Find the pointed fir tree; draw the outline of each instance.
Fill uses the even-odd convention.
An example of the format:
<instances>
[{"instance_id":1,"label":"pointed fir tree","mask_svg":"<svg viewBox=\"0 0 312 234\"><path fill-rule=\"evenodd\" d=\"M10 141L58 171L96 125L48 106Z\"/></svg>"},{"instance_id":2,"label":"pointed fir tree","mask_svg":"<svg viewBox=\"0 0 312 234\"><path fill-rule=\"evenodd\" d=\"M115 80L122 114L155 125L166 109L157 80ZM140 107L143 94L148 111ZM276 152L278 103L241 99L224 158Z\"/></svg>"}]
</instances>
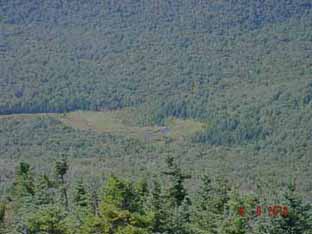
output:
<instances>
[{"instance_id":1,"label":"pointed fir tree","mask_svg":"<svg viewBox=\"0 0 312 234\"><path fill-rule=\"evenodd\" d=\"M212 179L207 175L203 175L201 180L201 184L197 198L196 196L195 210L193 214L192 221L193 230L197 233L209 233L216 234L219 232L219 228L224 219L225 215L225 208L226 204L229 200L229 196L230 188L227 181L222 177Z\"/></svg>"},{"instance_id":2,"label":"pointed fir tree","mask_svg":"<svg viewBox=\"0 0 312 234\"><path fill-rule=\"evenodd\" d=\"M286 192L284 193L282 201L281 201L284 207L287 207L288 211L284 216L280 216L273 218L271 224L270 233L275 234L312 234L312 207L310 203L306 203L301 196L297 193L296 188L295 181L294 183L289 184Z\"/></svg>"},{"instance_id":3,"label":"pointed fir tree","mask_svg":"<svg viewBox=\"0 0 312 234\"><path fill-rule=\"evenodd\" d=\"M153 233L163 233L168 229L167 226L167 220L170 214L169 211L169 207L168 200L164 193L163 192L160 182L157 180L153 180L152 184L152 188L150 194L150 209L152 210L154 217L153 221L152 228Z\"/></svg>"},{"instance_id":4,"label":"pointed fir tree","mask_svg":"<svg viewBox=\"0 0 312 234\"><path fill-rule=\"evenodd\" d=\"M228 199L224 207L224 217L220 224L220 234L247 234L252 232L252 228L250 224L254 217L256 204L256 200L254 196L250 194L248 195L244 195L240 194L237 187L232 187L231 191L228 194Z\"/></svg>"},{"instance_id":5,"label":"pointed fir tree","mask_svg":"<svg viewBox=\"0 0 312 234\"><path fill-rule=\"evenodd\" d=\"M34 197L35 191L34 180L32 172L31 167L28 163L21 162L16 169L16 173L15 180L13 184L12 192L13 204L13 208L15 216L14 218L15 226L16 231L25 232L29 232L25 224L27 218L30 213L34 212L36 208L34 205Z\"/></svg>"},{"instance_id":6,"label":"pointed fir tree","mask_svg":"<svg viewBox=\"0 0 312 234\"><path fill-rule=\"evenodd\" d=\"M6 208L6 207L5 203L1 202L0 203L0 223L4 223L5 214Z\"/></svg>"},{"instance_id":7,"label":"pointed fir tree","mask_svg":"<svg viewBox=\"0 0 312 234\"><path fill-rule=\"evenodd\" d=\"M38 206L43 205L54 203L54 201L56 194L56 190L54 187L53 182L45 175L41 175L43 176L39 176L39 177L35 183L35 189L34 200L34 204Z\"/></svg>"},{"instance_id":8,"label":"pointed fir tree","mask_svg":"<svg viewBox=\"0 0 312 234\"><path fill-rule=\"evenodd\" d=\"M192 233L191 224L191 202L190 198L186 196L182 202L180 206L175 209L175 212L172 218L171 228L170 232L176 234L188 234Z\"/></svg>"},{"instance_id":9,"label":"pointed fir tree","mask_svg":"<svg viewBox=\"0 0 312 234\"><path fill-rule=\"evenodd\" d=\"M67 190L65 179L65 176L69 168L69 166L65 157L62 157L62 159L55 162L55 168L54 168L56 180L56 184L59 190L61 198L61 200L67 211L69 207L69 204Z\"/></svg>"},{"instance_id":10,"label":"pointed fir tree","mask_svg":"<svg viewBox=\"0 0 312 234\"><path fill-rule=\"evenodd\" d=\"M100 211L99 216L93 216L93 218L89 219L83 227L84 233L99 233L108 234L112 233L121 234L133 234L131 233L146 234L151 233L151 226L153 219L153 215L145 210L141 203L140 193L136 189L137 185L135 185L131 182L125 181L112 176L107 181L103 190L103 195L100 204Z\"/></svg>"},{"instance_id":11,"label":"pointed fir tree","mask_svg":"<svg viewBox=\"0 0 312 234\"><path fill-rule=\"evenodd\" d=\"M29 196L33 196L34 194L34 182L33 177L29 163L21 162L18 167L16 171L15 182L14 180L13 187L13 198L14 196L17 200L18 199Z\"/></svg>"},{"instance_id":12,"label":"pointed fir tree","mask_svg":"<svg viewBox=\"0 0 312 234\"><path fill-rule=\"evenodd\" d=\"M71 230L76 230L74 234L80 234L84 233L82 230L84 225L93 217L92 209L91 204L91 196L89 192L87 190L85 186L82 178L80 178L75 182L74 186L72 194L73 194L72 201L71 211L69 215L68 216L67 223Z\"/></svg>"},{"instance_id":13,"label":"pointed fir tree","mask_svg":"<svg viewBox=\"0 0 312 234\"><path fill-rule=\"evenodd\" d=\"M0 233L6 233L5 214L6 216L6 204L4 202L0 202Z\"/></svg>"},{"instance_id":14,"label":"pointed fir tree","mask_svg":"<svg viewBox=\"0 0 312 234\"><path fill-rule=\"evenodd\" d=\"M169 156L166 160L168 170L163 173L169 177L171 183L171 187L169 187L168 196L173 200L174 206L180 206L187 195L187 192L184 186L184 184L185 180L190 178L190 176L184 174L181 169L175 162L173 157Z\"/></svg>"},{"instance_id":15,"label":"pointed fir tree","mask_svg":"<svg viewBox=\"0 0 312 234\"><path fill-rule=\"evenodd\" d=\"M176 163L173 157L169 156L166 160L167 166L167 170L163 174L169 177L169 185L166 189L165 193L166 193L162 200L161 204L163 213L162 216L162 231L165 233L186 233L189 225L191 220L186 220L186 217L189 215L187 211L190 207L189 206L190 200L184 185L185 180L191 177L185 174L184 174L180 167ZM182 213L185 211L187 213Z\"/></svg>"},{"instance_id":16,"label":"pointed fir tree","mask_svg":"<svg viewBox=\"0 0 312 234\"><path fill-rule=\"evenodd\" d=\"M86 208L90 206L90 196L88 192L87 192L83 182L83 180L81 177L76 183L74 187L74 194L73 201L75 206L77 207Z\"/></svg>"}]
</instances>

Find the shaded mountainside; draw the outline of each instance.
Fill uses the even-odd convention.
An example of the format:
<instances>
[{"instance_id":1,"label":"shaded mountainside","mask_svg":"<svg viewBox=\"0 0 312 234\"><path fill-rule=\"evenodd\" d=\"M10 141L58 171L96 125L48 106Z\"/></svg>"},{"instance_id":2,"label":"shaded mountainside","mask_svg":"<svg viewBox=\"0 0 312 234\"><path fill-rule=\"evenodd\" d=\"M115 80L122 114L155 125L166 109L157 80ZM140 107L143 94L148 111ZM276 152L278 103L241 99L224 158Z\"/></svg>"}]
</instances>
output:
<instances>
[{"instance_id":1,"label":"shaded mountainside","mask_svg":"<svg viewBox=\"0 0 312 234\"><path fill-rule=\"evenodd\" d=\"M228 93L226 87L234 83L238 86L264 86L269 79L269 86L278 85L291 79L305 79L311 70L309 59L311 55L311 4L307 1L266 1L262 3L254 1L160 1L92 1L87 4L79 1L1 1L0 13L3 17L1 25L1 53L3 57L1 62L0 113L59 112L81 109L113 109L128 106L137 106L155 100L173 105L176 101L192 93L192 84L196 84L198 88L193 101L200 103L201 114L192 101L188 106L195 108L193 115L203 116L208 113L206 107L219 104L214 101L215 94Z\"/></svg>"},{"instance_id":2,"label":"shaded mountainside","mask_svg":"<svg viewBox=\"0 0 312 234\"><path fill-rule=\"evenodd\" d=\"M134 110L128 119L134 128L162 125L171 118L199 120L206 127L188 139L190 144L204 144L228 147L250 147L255 154L267 154L276 159L303 160L310 157L312 136L311 122L312 84L312 17L310 1L157 1L88 1L15 1L1 1L0 8L1 21L0 42L0 114L67 112L75 110L109 110L130 107Z\"/></svg>"},{"instance_id":3,"label":"shaded mountainside","mask_svg":"<svg viewBox=\"0 0 312 234\"><path fill-rule=\"evenodd\" d=\"M257 0L248 1L244 0L234 1L223 0L219 1L201 0L190 0L192 1L180 0L176 1L170 0L166 1L158 0L128 0L124 1L104 0L92 0L87 3L81 0L73 1L56 0L52 2L47 0L31 0L26 2L21 0L3 0L1 4L1 10L6 19L6 22L14 24L47 23L55 25L92 23L107 20L112 17L130 19L130 24L139 22L146 24L144 20L148 19L153 23L174 22L176 23L183 19L183 23L191 24L194 13L205 22L211 22L204 26L199 25L208 29L212 27L213 23L218 22L222 25L233 26L247 24L251 29L269 22L282 21L291 17L296 17L301 16L306 10L310 10L312 7L311 1L306 0L278 1L272 0L261 1Z\"/></svg>"}]
</instances>

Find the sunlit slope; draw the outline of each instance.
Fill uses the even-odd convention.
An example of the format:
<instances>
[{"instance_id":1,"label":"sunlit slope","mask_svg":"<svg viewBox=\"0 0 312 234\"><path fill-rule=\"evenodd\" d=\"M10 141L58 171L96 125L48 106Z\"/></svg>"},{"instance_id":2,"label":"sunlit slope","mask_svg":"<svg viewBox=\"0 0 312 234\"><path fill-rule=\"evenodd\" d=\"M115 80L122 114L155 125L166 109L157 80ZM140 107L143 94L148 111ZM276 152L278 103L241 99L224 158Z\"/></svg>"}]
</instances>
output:
<instances>
[{"instance_id":1,"label":"sunlit slope","mask_svg":"<svg viewBox=\"0 0 312 234\"><path fill-rule=\"evenodd\" d=\"M98 133L108 133L114 135L122 135L126 137L132 137L147 141L162 141L166 139L169 140L183 140L188 137L191 137L200 132L206 127L206 124L190 119L184 119L168 118L163 126L159 126L155 125L142 127L134 125L131 120L126 118L131 118L136 109L126 110L110 111L100 112L84 111L70 112L65 114L49 113L25 114L3 115L0 116L0 121L10 120L19 121L44 119L49 118L61 121L66 126L76 129L90 131L94 131Z\"/></svg>"},{"instance_id":2,"label":"sunlit slope","mask_svg":"<svg viewBox=\"0 0 312 234\"><path fill-rule=\"evenodd\" d=\"M94 130L99 133L109 133L118 135L120 134L125 136L134 137L138 138L145 141L170 139L173 140L182 140L187 137L193 136L195 134L199 132L203 129L205 125L199 122L190 119L186 120L171 118L167 120L164 126L152 126L140 127L131 125L127 123L125 119L125 115L127 115L127 111L120 110L118 111L94 112L83 112L81 111L77 112L73 112L62 115L62 114L54 116L68 126L82 130Z\"/></svg>"},{"instance_id":3,"label":"sunlit slope","mask_svg":"<svg viewBox=\"0 0 312 234\"><path fill-rule=\"evenodd\" d=\"M169 155L174 155L186 169L191 171L195 178L204 172L209 172L210 176L221 175L227 175L241 182L245 190L253 190L257 180L261 178L266 178L275 186L284 186L291 177L298 177L298 187L307 194L311 194L311 143L311 112L307 110L305 116L298 112L297 116L286 123L282 121L277 127L285 130L278 131L264 142L260 141L254 144L228 145L213 145L197 143L192 141L194 135L199 135L203 128L212 129L214 134L218 133L213 130L214 126L209 124L205 125L199 122L189 119L167 119L163 126L140 127L132 123L130 117L132 112L124 110L109 112L73 112L65 114L42 114L1 116L0 122L0 173L5 181L10 181L14 176L14 169L20 160L32 162L37 172L46 172L52 169L50 164L55 160L65 156L72 162L70 178L97 176L102 179L103 173L107 174L111 173L131 176L146 173L150 176L161 172L165 158ZM279 124L273 120L272 125ZM226 135L221 135L215 137L226 137ZM285 122L289 116L285 116ZM293 130L296 126L297 132ZM232 134L233 138L238 136Z\"/></svg>"}]
</instances>

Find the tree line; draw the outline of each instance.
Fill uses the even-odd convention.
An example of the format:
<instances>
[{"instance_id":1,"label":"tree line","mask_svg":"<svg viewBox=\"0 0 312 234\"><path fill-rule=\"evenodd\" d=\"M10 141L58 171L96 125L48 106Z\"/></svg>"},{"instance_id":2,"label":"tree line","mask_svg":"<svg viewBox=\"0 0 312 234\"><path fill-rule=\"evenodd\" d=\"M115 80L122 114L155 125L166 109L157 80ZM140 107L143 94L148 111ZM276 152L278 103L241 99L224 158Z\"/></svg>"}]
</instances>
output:
<instances>
[{"instance_id":1,"label":"tree line","mask_svg":"<svg viewBox=\"0 0 312 234\"><path fill-rule=\"evenodd\" d=\"M202 176L199 191L190 191L186 189L185 184L190 177L186 172L181 169L173 157L169 156L166 160L166 169L159 178L141 178L133 180L125 178L119 178L113 175L107 177L103 186L97 187L88 186L81 177L74 182L67 181L66 175L70 166L65 158L55 162L53 175L40 174L35 175L29 163L21 162L16 170L15 180L5 200L0 202L0 233L55 234L150 234L154 233L173 234L242 234L246 233L295 234L312 234L312 208L311 204L303 200L297 192L295 182L290 183L285 190L278 195L271 197L263 194L260 183L254 193L241 193L237 186L224 177L211 177L207 175ZM260 205L264 206L271 202L288 208L287 215L272 217L264 214L260 217L256 208ZM243 207L244 215L239 212Z\"/></svg>"}]
</instances>

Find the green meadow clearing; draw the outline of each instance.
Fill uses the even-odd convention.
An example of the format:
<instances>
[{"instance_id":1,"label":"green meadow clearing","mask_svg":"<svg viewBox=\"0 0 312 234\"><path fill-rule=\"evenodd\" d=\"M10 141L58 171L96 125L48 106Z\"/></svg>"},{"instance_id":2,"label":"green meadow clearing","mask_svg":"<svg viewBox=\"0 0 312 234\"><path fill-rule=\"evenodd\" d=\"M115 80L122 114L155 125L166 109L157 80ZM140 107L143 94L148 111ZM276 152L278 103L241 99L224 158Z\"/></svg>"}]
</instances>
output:
<instances>
[{"instance_id":1,"label":"green meadow clearing","mask_svg":"<svg viewBox=\"0 0 312 234\"><path fill-rule=\"evenodd\" d=\"M148 141L160 141L166 138L173 140L182 140L199 132L205 127L205 124L199 122L191 119L186 119L168 118L165 122L164 126L146 126L142 127L134 126L127 121L124 116L128 110L120 110L116 111L103 112L81 111L73 112L63 115L58 114L53 117L58 119L68 126L82 130L93 130L99 133L114 133L137 138Z\"/></svg>"}]
</instances>

